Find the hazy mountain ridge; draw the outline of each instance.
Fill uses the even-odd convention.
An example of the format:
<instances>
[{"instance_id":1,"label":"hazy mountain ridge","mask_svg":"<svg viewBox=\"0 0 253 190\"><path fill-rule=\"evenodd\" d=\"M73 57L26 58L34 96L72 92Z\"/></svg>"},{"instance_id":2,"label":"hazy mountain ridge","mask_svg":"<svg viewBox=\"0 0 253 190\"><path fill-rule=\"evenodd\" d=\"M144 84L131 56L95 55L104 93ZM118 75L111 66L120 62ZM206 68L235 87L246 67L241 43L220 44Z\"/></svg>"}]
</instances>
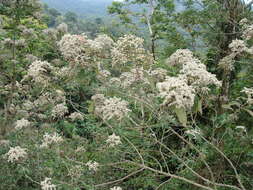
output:
<instances>
[{"instance_id":1,"label":"hazy mountain ridge","mask_svg":"<svg viewBox=\"0 0 253 190\"><path fill-rule=\"evenodd\" d=\"M64 12L71 11L77 13L78 15L93 16L103 16L107 15L107 7L114 1L112 0L40 0L45 3L50 7L54 8L60 11L60 12Z\"/></svg>"},{"instance_id":2,"label":"hazy mountain ridge","mask_svg":"<svg viewBox=\"0 0 253 190\"><path fill-rule=\"evenodd\" d=\"M99 17L108 16L107 9L107 7L111 5L114 0L41 0L42 2L47 4L49 7L57 9L59 11L64 13L70 11L75 13L82 17ZM175 0L176 10L180 11L184 9L182 4L179 0ZM134 11L135 10L141 9L144 8L139 5L134 5L131 7Z\"/></svg>"}]
</instances>

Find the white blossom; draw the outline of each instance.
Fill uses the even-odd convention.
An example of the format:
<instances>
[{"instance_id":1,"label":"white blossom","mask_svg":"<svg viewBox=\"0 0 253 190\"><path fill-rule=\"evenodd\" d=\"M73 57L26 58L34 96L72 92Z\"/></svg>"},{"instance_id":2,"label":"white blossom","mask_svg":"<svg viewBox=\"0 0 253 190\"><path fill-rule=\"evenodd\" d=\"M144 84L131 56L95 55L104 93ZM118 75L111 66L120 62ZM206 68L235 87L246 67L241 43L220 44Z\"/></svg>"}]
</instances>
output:
<instances>
[{"instance_id":1,"label":"white blossom","mask_svg":"<svg viewBox=\"0 0 253 190\"><path fill-rule=\"evenodd\" d=\"M130 72L125 72L120 75L121 85L124 89L125 88L132 86L132 85L137 83L140 82L145 83L143 84L148 84L149 82L145 76L145 72L143 68L144 67L135 67L137 68L132 68Z\"/></svg>"},{"instance_id":2,"label":"white blossom","mask_svg":"<svg viewBox=\"0 0 253 190\"><path fill-rule=\"evenodd\" d=\"M249 21L247 18L244 18L238 23L242 26L248 25Z\"/></svg>"},{"instance_id":3,"label":"white blossom","mask_svg":"<svg viewBox=\"0 0 253 190\"><path fill-rule=\"evenodd\" d=\"M124 65L128 63L137 64L141 64L139 65L145 64L149 64L153 62L152 57L150 53L143 48L144 40L141 38L137 37L133 35L126 35L124 36L119 38L115 44L114 48L112 50L112 64L113 66L118 65Z\"/></svg>"},{"instance_id":4,"label":"white blossom","mask_svg":"<svg viewBox=\"0 0 253 190\"><path fill-rule=\"evenodd\" d=\"M199 62L187 62L187 64L183 64L183 66L181 70L180 71L181 77L182 77L187 79L187 83L194 87L195 89L196 90L201 92L201 88L203 87L205 88L209 86L210 85L214 85L218 87L222 86L220 80L219 82L215 75L207 71L205 65Z\"/></svg>"},{"instance_id":5,"label":"white blossom","mask_svg":"<svg viewBox=\"0 0 253 190\"><path fill-rule=\"evenodd\" d=\"M10 149L6 155L5 155L7 158L8 162L15 163L13 162L18 162L23 160L27 157L27 153L26 150L28 150L20 147L21 146L17 146L15 147L10 147Z\"/></svg>"},{"instance_id":6,"label":"white blossom","mask_svg":"<svg viewBox=\"0 0 253 190\"><path fill-rule=\"evenodd\" d=\"M94 172L98 171L99 163L95 161L91 161L91 160L87 162L86 165L90 171L94 171Z\"/></svg>"},{"instance_id":7,"label":"white blossom","mask_svg":"<svg viewBox=\"0 0 253 190\"><path fill-rule=\"evenodd\" d=\"M52 117L55 118L62 118L67 112L68 114L68 107L64 104L66 103L63 103L59 104L53 107L52 112Z\"/></svg>"},{"instance_id":8,"label":"white blossom","mask_svg":"<svg viewBox=\"0 0 253 190\"><path fill-rule=\"evenodd\" d=\"M21 120L17 120L15 124L15 129L18 130L25 128L28 128L26 127L30 126L31 123L26 119L22 118Z\"/></svg>"},{"instance_id":9,"label":"white blossom","mask_svg":"<svg viewBox=\"0 0 253 190\"><path fill-rule=\"evenodd\" d=\"M118 136L113 133L114 134L110 135L106 141L106 143L107 143L109 147L113 147L118 145L121 144L121 140L120 136Z\"/></svg>"},{"instance_id":10,"label":"white blossom","mask_svg":"<svg viewBox=\"0 0 253 190\"><path fill-rule=\"evenodd\" d=\"M253 88L249 88L245 87L244 88L241 92L245 93L247 96L247 102L250 106L251 105L253 104Z\"/></svg>"},{"instance_id":11,"label":"white blossom","mask_svg":"<svg viewBox=\"0 0 253 190\"><path fill-rule=\"evenodd\" d=\"M122 188L118 186L117 186L110 188L110 190L122 190Z\"/></svg>"},{"instance_id":12,"label":"white blossom","mask_svg":"<svg viewBox=\"0 0 253 190\"><path fill-rule=\"evenodd\" d=\"M149 72L150 76L154 77L156 79L160 80L164 80L165 79L167 74L167 70L161 68L157 68L153 70L152 70Z\"/></svg>"},{"instance_id":13,"label":"white blossom","mask_svg":"<svg viewBox=\"0 0 253 190\"><path fill-rule=\"evenodd\" d=\"M157 87L159 91L159 96L163 98L164 99L163 104L166 105L170 106L174 105L178 108L180 108L191 109L194 104L195 92L194 88L188 85L186 80L178 77L167 77L165 81L163 82L157 83Z\"/></svg>"},{"instance_id":14,"label":"white blossom","mask_svg":"<svg viewBox=\"0 0 253 190\"><path fill-rule=\"evenodd\" d=\"M250 40L253 36L253 25L244 25L243 36L242 34L243 39L248 40Z\"/></svg>"},{"instance_id":15,"label":"white blossom","mask_svg":"<svg viewBox=\"0 0 253 190\"><path fill-rule=\"evenodd\" d=\"M35 83L46 84L48 83L49 79L50 78L45 75L53 69L53 67L48 62L44 61L36 60L29 66L27 74L26 78L27 77L31 77Z\"/></svg>"},{"instance_id":16,"label":"white blossom","mask_svg":"<svg viewBox=\"0 0 253 190\"><path fill-rule=\"evenodd\" d=\"M104 34L100 35L99 35L93 40L89 40L89 42L91 49L95 50L94 51L103 55L108 56L109 54L110 49L113 47L114 43L114 41L108 36Z\"/></svg>"},{"instance_id":17,"label":"white blossom","mask_svg":"<svg viewBox=\"0 0 253 190\"><path fill-rule=\"evenodd\" d=\"M98 101L99 102L95 101L96 105L95 110L95 112L97 115L101 115L104 120L109 120L113 118L120 120L127 115L130 111L128 108L128 102L119 98L115 97L111 98L107 98L101 97L101 99L96 98L98 97L93 97L93 100L97 99Z\"/></svg>"},{"instance_id":18,"label":"white blossom","mask_svg":"<svg viewBox=\"0 0 253 190\"><path fill-rule=\"evenodd\" d=\"M211 73L206 70L206 66L198 59L194 57L192 52L191 51L186 49L187 50L177 50L174 54L173 53L169 59L169 63L172 65L179 65L181 69L179 77L182 79L185 79L187 84L196 90L196 92L203 93L207 93L208 91L208 86L210 85L214 85L218 87L222 86L221 85L221 82L217 79L215 75Z\"/></svg>"},{"instance_id":19,"label":"white blossom","mask_svg":"<svg viewBox=\"0 0 253 190\"><path fill-rule=\"evenodd\" d=\"M50 178L45 178L43 182L42 180L40 184L41 185L41 189L44 190L56 190L56 185L52 184L51 180L53 179Z\"/></svg>"},{"instance_id":20,"label":"white blossom","mask_svg":"<svg viewBox=\"0 0 253 190\"><path fill-rule=\"evenodd\" d=\"M219 64L219 68L223 69L224 70L230 71L234 70L234 66L235 60L234 61L235 55L233 52L232 54L230 54L227 56L226 56L220 60Z\"/></svg>"},{"instance_id":21,"label":"white blossom","mask_svg":"<svg viewBox=\"0 0 253 190\"><path fill-rule=\"evenodd\" d=\"M247 49L245 42L242 40L241 40L235 39L237 40L233 40L229 45L229 47L233 53L238 54L240 54L246 51Z\"/></svg>"},{"instance_id":22,"label":"white blossom","mask_svg":"<svg viewBox=\"0 0 253 190\"><path fill-rule=\"evenodd\" d=\"M82 114L78 112L76 112L72 113L69 117L72 121L82 120L81 121L84 119Z\"/></svg>"},{"instance_id":23,"label":"white blossom","mask_svg":"<svg viewBox=\"0 0 253 190\"><path fill-rule=\"evenodd\" d=\"M48 134L50 133L45 133L43 136L43 140L41 145L39 146L42 148L48 148L49 145L61 143L63 140L63 139L59 134L55 132L56 133Z\"/></svg>"},{"instance_id":24,"label":"white blossom","mask_svg":"<svg viewBox=\"0 0 253 190\"><path fill-rule=\"evenodd\" d=\"M61 52L66 60L73 64L86 65L88 62L90 58L90 56L87 51L89 50L90 46L88 39L86 35L75 35L65 34L62 38L58 44L59 47Z\"/></svg>"},{"instance_id":25,"label":"white blossom","mask_svg":"<svg viewBox=\"0 0 253 190\"><path fill-rule=\"evenodd\" d=\"M187 64L185 63L194 60L194 58L193 54L190 50L186 49L179 49L169 57L167 61L167 64L174 66L175 65L180 65Z\"/></svg>"}]
</instances>

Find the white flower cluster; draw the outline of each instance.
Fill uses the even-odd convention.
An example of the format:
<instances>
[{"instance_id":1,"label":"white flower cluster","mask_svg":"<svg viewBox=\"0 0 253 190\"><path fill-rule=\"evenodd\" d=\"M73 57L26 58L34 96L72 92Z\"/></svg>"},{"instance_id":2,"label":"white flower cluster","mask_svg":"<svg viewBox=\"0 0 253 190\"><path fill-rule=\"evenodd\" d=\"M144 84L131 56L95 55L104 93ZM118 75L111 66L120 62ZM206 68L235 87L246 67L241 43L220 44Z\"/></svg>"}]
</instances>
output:
<instances>
[{"instance_id":1,"label":"white flower cluster","mask_svg":"<svg viewBox=\"0 0 253 190\"><path fill-rule=\"evenodd\" d=\"M112 50L112 65L124 65L128 63L137 64L148 64L152 63L152 58L151 54L147 51L145 50L143 45L144 41L142 38L137 37L133 35L125 35L124 37L120 37L115 44L114 48Z\"/></svg>"},{"instance_id":2,"label":"white flower cluster","mask_svg":"<svg viewBox=\"0 0 253 190\"><path fill-rule=\"evenodd\" d=\"M90 65L93 60L95 60L103 58L107 58L110 54L110 50L115 42L108 36L106 35L100 35L96 38L94 40L88 39L88 38L85 34L79 35L73 35L67 34L62 37L62 38L60 42L58 43L60 50L63 55L65 59L71 63L81 65L86 65L84 66Z\"/></svg>"},{"instance_id":3,"label":"white flower cluster","mask_svg":"<svg viewBox=\"0 0 253 190\"><path fill-rule=\"evenodd\" d=\"M49 145L61 143L63 140L63 139L59 134L55 132L55 133L52 134L46 133L43 135L43 141L41 145L39 146L42 148L48 148Z\"/></svg>"},{"instance_id":4,"label":"white flower cluster","mask_svg":"<svg viewBox=\"0 0 253 190\"><path fill-rule=\"evenodd\" d=\"M58 68L55 73L56 75L57 76L61 78L69 78L74 76L77 72L75 72L75 67L67 66L63 66L65 67Z\"/></svg>"},{"instance_id":5,"label":"white flower cluster","mask_svg":"<svg viewBox=\"0 0 253 190\"><path fill-rule=\"evenodd\" d=\"M178 108L191 109L194 104L194 98L197 93L207 94L209 91L208 85L215 85L219 87L221 86L221 82L217 80L216 76L208 72L205 65L201 63L201 61L193 56L193 53L189 50L185 49L181 49L176 51L168 60L169 65L178 65L181 69L179 73L178 77L167 77L164 82L157 83L157 87L159 91L159 96L165 99L163 103L170 106L174 105Z\"/></svg>"},{"instance_id":6,"label":"white flower cluster","mask_svg":"<svg viewBox=\"0 0 253 190\"><path fill-rule=\"evenodd\" d=\"M18 162L24 160L27 156L27 154L26 149L19 147L21 146L18 146L14 147L10 147L10 149L6 155L5 155L7 158L8 162L15 163L13 162Z\"/></svg>"},{"instance_id":7,"label":"white flower cluster","mask_svg":"<svg viewBox=\"0 0 253 190\"><path fill-rule=\"evenodd\" d=\"M108 56L109 54L109 50L113 47L114 43L113 39L108 36L104 34L100 35L99 35L93 40L88 40L90 46L93 51L99 53L101 55L103 55Z\"/></svg>"},{"instance_id":8,"label":"white flower cluster","mask_svg":"<svg viewBox=\"0 0 253 190\"><path fill-rule=\"evenodd\" d=\"M94 172L98 171L99 163L95 161L91 161L91 160L87 162L86 165L90 171L94 171Z\"/></svg>"},{"instance_id":9,"label":"white flower cluster","mask_svg":"<svg viewBox=\"0 0 253 190\"><path fill-rule=\"evenodd\" d=\"M128 102L119 98L115 97L111 98L105 98L103 94L97 94L92 97L92 99L95 103L95 114L100 115L101 115L104 120L109 120L113 118L120 120L127 115L130 111L130 109L128 109Z\"/></svg>"},{"instance_id":10,"label":"white flower cluster","mask_svg":"<svg viewBox=\"0 0 253 190\"><path fill-rule=\"evenodd\" d=\"M156 68L156 69L149 71L149 75L153 77L153 78L159 80L157 81L164 80L166 78L167 74L167 70L160 68Z\"/></svg>"},{"instance_id":11,"label":"white flower cluster","mask_svg":"<svg viewBox=\"0 0 253 190\"><path fill-rule=\"evenodd\" d=\"M253 104L253 88L247 88L245 87L241 92L245 93L247 96L247 102L250 106L251 105Z\"/></svg>"},{"instance_id":12,"label":"white flower cluster","mask_svg":"<svg viewBox=\"0 0 253 190\"><path fill-rule=\"evenodd\" d=\"M65 35L64 35L58 44L59 48L65 59L71 63L76 64L81 64L79 65L87 64L87 61L91 58L87 55L87 51L89 47L89 45L88 40L86 35L73 35L67 34Z\"/></svg>"},{"instance_id":13,"label":"white flower cluster","mask_svg":"<svg viewBox=\"0 0 253 190\"><path fill-rule=\"evenodd\" d=\"M253 37L253 24L251 27L252 27L251 30L249 26L247 29L248 25L244 25L244 28L247 34L244 33L243 36L244 40L239 40L237 39L232 41L229 45L229 47L231 51L231 53L223 58L224 59L221 59L219 63L219 67L223 69L224 70L230 71L234 69L235 58L238 56L240 56L244 53L253 54L253 47L249 48L247 46L245 40L248 40ZM247 31L248 28L249 31ZM244 36L245 34L246 36L246 37ZM245 22L247 21L242 21ZM246 26L246 29L245 28Z\"/></svg>"},{"instance_id":14,"label":"white flower cluster","mask_svg":"<svg viewBox=\"0 0 253 190\"><path fill-rule=\"evenodd\" d=\"M65 114L68 113L68 108L65 103L60 103L62 104L57 104L57 105L53 107L52 112L52 114L51 112L53 118L60 118L64 117Z\"/></svg>"},{"instance_id":15,"label":"white flower cluster","mask_svg":"<svg viewBox=\"0 0 253 190\"><path fill-rule=\"evenodd\" d=\"M239 25L243 26L243 27L248 25L249 23L248 19L247 18L243 18L239 23Z\"/></svg>"},{"instance_id":16,"label":"white flower cluster","mask_svg":"<svg viewBox=\"0 0 253 190\"><path fill-rule=\"evenodd\" d=\"M251 39L253 36L253 25L251 25L249 24L249 20L245 18L241 20L239 24L242 26L243 32L243 36L242 34L243 39L247 40L246 41Z\"/></svg>"},{"instance_id":17,"label":"white flower cluster","mask_svg":"<svg viewBox=\"0 0 253 190\"><path fill-rule=\"evenodd\" d=\"M220 66L218 67L224 70L230 71L234 70L234 66L235 60L234 61L235 56L236 55L232 53L232 54L229 55L224 57L224 58L221 59L218 65Z\"/></svg>"},{"instance_id":18,"label":"white flower cluster","mask_svg":"<svg viewBox=\"0 0 253 190\"><path fill-rule=\"evenodd\" d=\"M52 184L51 180L53 179L49 178L45 178L45 180L43 181L41 181L40 186L41 184L41 189L44 190L56 190L56 185Z\"/></svg>"},{"instance_id":19,"label":"white flower cluster","mask_svg":"<svg viewBox=\"0 0 253 190\"><path fill-rule=\"evenodd\" d=\"M16 130L20 130L24 128L29 127L31 123L26 119L22 118L24 119L18 120L16 121L15 128Z\"/></svg>"},{"instance_id":20,"label":"white flower cluster","mask_svg":"<svg viewBox=\"0 0 253 190\"><path fill-rule=\"evenodd\" d=\"M69 117L72 121L78 121L78 120L82 121L84 119L82 114L78 112L76 112L72 113Z\"/></svg>"},{"instance_id":21,"label":"white flower cluster","mask_svg":"<svg viewBox=\"0 0 253 190\"><path fill-rule=\"evenodd\" d=\"M107 143L109 147L114 147L120 144L121 144L121 140L120 136L118 136L113 133L114 134L110 135L106 141L106 143Z\"/></svg>"},{"instance_id":22,"label":"white flower cluster","mask_svg":"<svg viewBox=\"0 0 253 190\"><path fill-rule=\"evenodd\" d=\"M122 188L118 186L117 186L110 188L110 190L122 190Z\"/></svg>"},{"instance_id":23,"label":"white flower cluster","mask_svg":"<svg viewBox=\"0 0 253 190\"><path fill-rule=\"evenodd\" d=\"M210 85L214 85L218 87L222 86L220 80L219 82L215 75L211 73L206 70L206 66L198 61L200 60L195 59L196 61L187 62L186 64L183 64L183 66L181 70L180 71L181 77L186 79L189 86L190 85L197 91L195 92L206 93L208 92L208 88L206 88Z\"/></svg>"},{"instance_id":24,"label":"white flower cluster","mask_svg":"<svg viewBox=\"0 0 253 190\"><path fill-rule=\"evenodd\" d=\"M193 54L190 50L186 49L179 49L169 57L167 61L167 64L174 66L175 65L182 65L187 63L188 62L193 62L191 61L195 59L194 58Z\"/></svg>"},{"instance_id":25,"label":"white flower cluster","mask_svg":"<svg viewBox=\"0 0 253 190\"><path fill-rule=\"evenodd\" d=\"M49 81L49 77L45 75L50 72L53 68L50 64L51 63L45 62L47 61L42 61L36 60L29 66L27 74L24 78L25 80L27 77L31 77L34 82L40 84L47 84Z\"/></svg>"},{"instance_id":26,"label":"white flower cluster","mask_svg":"<svg viewBox=\"0 0 253 190\"><path fill-rule=\"evenodd\" d=\"M25 118L29 117L34 118L40 118L38 119L43 120L47 119L47 115L45 113L50 109L52 105L57 105L53 108L52 113L53 117L56 118L64 116L66 109L64 106L59 106L59 104L61 104L65 105L66 99L64 92L60 90L56 90L52 92L46 92L42 94L34 99L34 97L30 97L26 100L24 100L22 105L18 107L18 111L20 112L20 116Z\"/></svg>"},{"instance_id":27,"label":"white flower cluster","mask_svg":"<svg viewBox=\"0 0 253 190\"><path fill-rule=\"evenodd\" d=\"M233 40L229 45L229 47L234 54L237 55L242 53L248 50L247 49L245 42L242 40L235 39L237 40Z\"/></svg>"},{"instance_id":28,"label":"white flower cluster","mask_svg":"<svg viewBox=\"0 0 253 190\"><path fill-rule=\"evenodd\" d=\"M215 75L208 72L205 65L201 63L201 61L193 56L193 54L190 50L184 49L182 50L177 50L174 54L173 53L169 59L169 64L182 66L181 70L180 71L180 76L181 78L185 78L187 80L187 84L192 86L196 91L197 92L203 93L207 93L208 92L208 88L206 88L210 85L214 85L219 87L221 86L221 82L217 80L216 76Z\"/></svg>"},{"instance_id":29,"label":"white flower cluster","mask_svg":"<svg viewBox=\"0 0 253 190\"><path fill-rule=\"evenodd\" d=\"M144 67L135 67L137 68L132 68L130 72L126 72L122 73L119 79L120 79L121 83L120 83L123 88L126 88L132 86L132 85L137 83L139 82L146 83L146 84L150 82L145 78L144 74L145 76L145 72L143 68Z\"/></svg>"},{"instance_id":30,"label":"white flower cluster","mask_svg":"<svg viewBox=\"0 0 253 190\"><path fill-rule=\"evenodd\" d=\"M72 167L71 167L68 172L68 176L69 176L74 179L76 179L80 178L83 172L83 167L80 165L76 165Z\"/></svg>"},{"instance_id":31,"label":"white flower cluster","mask_svg":"<svg viewBox=\"0 0 253 190\"><path fill-rule=\"evenodd\" d=\"M174 105L178 108L182 108L189 109L194 105L195 92L194 88L188 85L186 80L182 78L178 77L167 77L164 82L157 83L157 87L159 91L159 96L163 98L164 98L164 100L163 104L166 105L170 106Z\"/></svg>"}]
</instances>

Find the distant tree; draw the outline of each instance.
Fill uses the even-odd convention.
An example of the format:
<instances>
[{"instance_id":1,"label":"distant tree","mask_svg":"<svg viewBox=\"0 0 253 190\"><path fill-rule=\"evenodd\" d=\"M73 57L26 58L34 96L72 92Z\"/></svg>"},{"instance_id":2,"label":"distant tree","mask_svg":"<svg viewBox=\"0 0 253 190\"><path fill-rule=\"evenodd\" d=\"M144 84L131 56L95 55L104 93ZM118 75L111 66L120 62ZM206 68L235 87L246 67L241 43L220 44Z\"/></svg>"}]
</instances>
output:
<instances>
[{"instance_id":1,"label":"distant tree","mask_svg":"<svg viewBox=\"0 0 253 190\"><path fill-rule=\"evenodd\" d=\"M78 19L77 13L76 15L74 12L68 12L64 15L65 18L65 22L68 22L77 23Z\"/></svg>"},{"instance_id":2,"label":"distant tree","mask_svg":"<svg viewBox=\"0 0 253 190\"><path fill-rule=\"evenodd\" d=\"M119 18L123 24L130 24L141 27L140 23L141 24L145 24L148 31L151 44L150 48L154 59L156 59L156 40L161 39L167 38L169 40L174 40L168 35L173 29L174 33L176 30L172 23L172 17L175 10L174 0L170 0L166 1L162 0L129 0L122 2L113 2L111 6L107 9L110 14L116 14ZM173 38L177 37L181 38L179 34L173 36ZM139 23L136 23L137 20Z\"/></svg>"}]
</instances>

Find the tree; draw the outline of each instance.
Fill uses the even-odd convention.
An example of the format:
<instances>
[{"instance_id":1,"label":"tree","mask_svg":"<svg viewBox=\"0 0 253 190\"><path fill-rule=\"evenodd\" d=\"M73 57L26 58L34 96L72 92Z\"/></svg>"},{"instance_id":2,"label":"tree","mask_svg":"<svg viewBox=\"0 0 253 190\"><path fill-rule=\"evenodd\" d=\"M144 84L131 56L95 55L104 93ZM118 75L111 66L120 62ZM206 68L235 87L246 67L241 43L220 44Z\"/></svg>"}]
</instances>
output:
<instances>
[{"instance_id":1,"label":"tree","mask_svg":"<svg viewBox=\"0 0 253 190\"><path fill-rule=\"evenodd\" d=\"M157 47L156 41L160 39L164 39L166 34L170 42L169 32L172 31L176 31L174 26L172 24L172 17L174 10L175 12L174 0L166 0L168 1L162 0L129 0L122 2L113 2L112 5L108 9L109 14L115 14L119 16L119 18L123 24L130 24L143 29L143 24L148 32L151 43L150 48L153 55L154 60L156 60L156 45ZM176 35L176 37L180 37L180 35Z\"/></svg>"},{"instance_id":2,"label":"tree","mask_svg":"<svg viewBox=\"0 0 253 190\"><path fill-rule=\"evenodd\" d=\"M246 1L238 0L207 0L203 1L195 0L188 0L185 4L185 10L177 15L177 23L194 38L200 38L208 52L209 60L209 65L218 75L220 79L223 82L220 95L219 102L219 111L221 114L224 110L221 107L229 101L229 90L230 86L239 70L232 71L226 70L220 71L218 66L221 59L230 54L229 45L233 40L241 38L242 34L240 31L241 29L239 22L244 18L252 19L253 16L252 11L252 6L253 1L246 3Z\"/></svg>"}]
</instances>

